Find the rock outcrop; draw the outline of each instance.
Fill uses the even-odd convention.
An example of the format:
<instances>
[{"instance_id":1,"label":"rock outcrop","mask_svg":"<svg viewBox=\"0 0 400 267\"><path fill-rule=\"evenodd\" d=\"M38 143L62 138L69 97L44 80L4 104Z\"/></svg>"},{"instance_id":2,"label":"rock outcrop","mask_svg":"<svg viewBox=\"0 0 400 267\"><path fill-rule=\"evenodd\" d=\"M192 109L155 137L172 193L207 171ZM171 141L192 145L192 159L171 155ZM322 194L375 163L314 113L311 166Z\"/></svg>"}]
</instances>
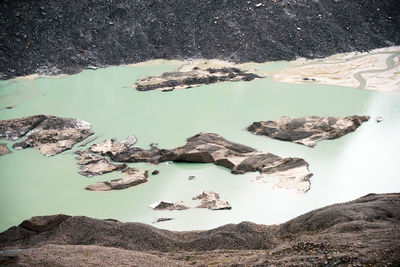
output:
<instances>
[{"instance_id":1,"label":"rock outcrop","mask_svg":"<svg viewBox=\"0 0 400 267\"><path fill-rule=\"evenodd\" d=\"M125 164L113 164L109 159L97 156L88 152L77 151L76 153L80 156L77 157L78 164L81 165L79 173L85 176L90 177L116 171L123 170L128 166Z\"/></svg>"},{"instance_id":2,"label":"rock outcrop","mask_svg":"<svg viewBox=\"0 0 400 267\"><path fill-rule=\"evenodd\" d=\"M299 118L281 117L274 121L267 121L255 122L247 128L247 130L258 135L264 135L276 139L284 141L289 141L305 145L311 147L315 146L316 142L323 140L329 140L338 138L346 134L354 131L364 122L369 120L370 116L349 116L344 118L332 117L307 116Z\"/></svg>"},{"instance_id":3,"label":"rock outcrop","mask_svg":"<svg viewBox=\"0 0 400 267\"><path fill-rule=\"evenodd\" d=\"M176 202L175 203L170 201L158 201L160 202L156 202L150 205L150 209L151 208L155 210L184 210L188 209L188 207L184 205L182 201Z\"/></svg>"},{"instance_id":4,"label":"rock outcrop","mask_svg":"<svg viewBox=\"0 0 400 267\"><path fill-rule=\"evenodd\" d=\"M188 64L173 72L167 72L157 76L152 76L140 79L135 83L134 87L139 91L159 90L166 91L171 91L175 89L188 88L194 87L202 85L228 81L250 81L257 78L262 78L259 75L242 70L236 67L232 67L227 61L227 66L219 68L201 67L201 63L195 64Z\"/></svg>"},{"instance_id":5,"label":"rock outcrop","mask_svg":"<svg viewBox=\"0 0 400 267\"><path fill-rule=\"evenodd\" d=\"M247 222L225 225L212 230L176 232L164 230L140 223L124 223L113 220L101 220L78 216L73 217L62 215L35 217L15 226L0 234L0 262L10 261L31 263L27 265L43 265L47 263L53 266L68 258L69 253L79 245L79 253L74 253L67 265L78 265L93 259L89 257L81 258L82 252L90 248L96 249L96 255L110 263L121 263L121 265L135 265L139 260L129 253L140 252L139 256L156 254L159 261L180 260L172 265L189 265L202 266L210 264L210 259L223 265L267 266L272 265L276 266L301 265L309 266L342 265L367 265L398 266L400 243L400 194L371 194L350 202L337 204L312 211L279 225L266 226ZM111 247L115 249L113 253L106 253ZM56 246L49 250L49 244ZM121 255L128 256L121 261ZM115 255L116 248L120 251Z\"/></svg>"},{"instance_id":6,"label":"rock outcrop","mask_svg":"<svg viewBox=\"0 0 400 267\"><path fill-rule=\"evenodd\" d=\"M0 143L0 156L1 156L11 153L11 152L8 148L6 144L4 144Z\"/></svg>"},{"instance_id":7,"label":"rock outcrop","mask_svg":"<svg viewBox=\"0 0 400 267\"><path fill-rule=\"evenodd\" d=\"M205 208L213 210L229 210L232 208L231 207L227 201L223 200L221 200L219 194L215 192L211 191L203 191L201 195L200 193L199 195L192 198L194 200L201 200L201 204L196 207L197 208Z\"/></svg>"},{"instance_id":8,"label":"rock outcrop","mask_svg":"<svg viewBox=\"0 0 400 267\"><path fill-rule=\"evenodd\" d=\"M276 177L280 181L278 186L288 188L296 188L300 193L309 190L310 183L309 179L312 175L308 169L308 164L304 159L298 158L282 158L271 153L262 153L250 147L228 141L219 135L214 133L200 133L187 139L187 144L172 150L160 149L152 143L150 150L146 150L136 147L132 147L121 150L101 150L101 154L110 156L113 161L120 162L146 162L156 164L167 161L207 163L213 163L230 169L233 174L241 174L258 171L265 177Z\"/></svg>"},{"instance_id":9,"label":"rock outcrop","mask_svg":"<svg viewBox=\"0 0 400 267\"><path fill-rule=\"evenodd\" d=\"M35 128L42 122L48 118L47 116L43 115L35 115L33 116L25 117L21 118L8 120L4 120L0 121L0 139L16 140L24 136L29 132Z\"/></svg>"},{"instance_id":10,"label":"rock outcrop","mask_svg":"<svg viewBox=\"0 0 400 267\"><path fill-rule=\"evenodd\" d=\"M36 148L38 150L45 156L52 156L69 149L77 143L82 141L94 133L90 131L91 124L85 121L69 118L62 118L53 116L37 115L33 116L10 120L0 121L0 138L11 140L16 140L22 137L25 137L22 141L13 145L14 149L24 149L30 147Z\"/></svg>"},{"instance_id":11,"label":"rock outcrop","mask_svg":"<svg viewBox=\"0 0 400 267\"><path fill-rule=\"evenodd\" d=\"M96 144L92 145L89 149L91 152L100 154L104 156L108 155L109 156L114 155L120 153L124 151L136 143L137 140L135 136L129 136L129 137L119 142L117 142L113 139L108 139L101 143Z\"/></svg>"},{"instance_id":12,"label":"rock outcrop","mask_svg":"<svg viewBox=\"0 0 400 267\"><path fill-rule=\"evenodd\" d=\"M98 182L95 183L90 185L85 188L86 190L95 191L99 191L120 190L124 189L144 183L148 181L148 171L139 170L134 168L127 168L122 171L124 177L120 179L115 179L110 181Z\"/></svg>"}]
</instances>

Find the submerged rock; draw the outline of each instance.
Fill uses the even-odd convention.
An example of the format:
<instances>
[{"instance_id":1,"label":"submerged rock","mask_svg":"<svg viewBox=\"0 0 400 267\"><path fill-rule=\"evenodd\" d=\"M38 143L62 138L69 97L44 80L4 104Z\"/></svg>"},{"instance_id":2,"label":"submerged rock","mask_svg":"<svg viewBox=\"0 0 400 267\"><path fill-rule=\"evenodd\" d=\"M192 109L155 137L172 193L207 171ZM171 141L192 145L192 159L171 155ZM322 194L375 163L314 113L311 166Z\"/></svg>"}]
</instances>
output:
<instances>
[{"instance_id":1,"label":"submerged rock","mask_svg":"<svg viewBox=\"0 0 400 267\"><path fill-rule=\"evenodd\" d=\"M137 147L127 148L116 153L108 153L113 160L119 162L145 162L157 164L161 162L167 162L171 161L184 162L213 163L230 169L233 174L243 174L247 172L251 172L258 171L266 177L276 177L281 181L278 186L288 188L295 188L303 193L309 189L309 179L312 175L308 169L308 164L304 159L298 158L282 158L273 154L260 152L250 147L231 142L216 134L212 133L201 133L187 139L187 144L172 150L159 149L153 143L150 150L146 150Z\"/></svg>"},{"instance_id":2,"label":"submerged rock","mask_svg":"<svg viewBox=\"0 0 400 267\"><path fill-rule=\"evenodd\" d=\"M79 166L80 165L82 165L79 172L82 175L89 177L91 177L95 175L99 175L111 172L120 170L125 169L127 165L125 163L120 165L114 164L108 159L106 158L99 157L95 155L88 152L83 152L77 151L79 152L75 152L79 155L77 158Z\"/></svg>"},{"instance_id":3,"label":"submerged rock","mask_svg":"<svg viewBox=\"0 0 400 267\"><path fill-rule=\"evenodd\" d=\"M346 134L354 131L364 122L369 120L370 116L350 116L343 118L331 117L308 116L299 118L281 117L274 121L267 121L255 122L246 129L258 135L264 135L276 139L284 141L289 141L305 145L311 147L315 146L316 142L323 140L329 140L338 138Z\"/></svg>"},{"instance_id":4,"label":"submerged rock","mask_svg":"<svg viewBox=\"0 0 400 267\"><path fill-rule=\"evenodd\" d=\"M221 200L219 194L215 192L211 191L203 191L203 193L199 195L192 198L194 200L201 200L201 204L195 208L205 208L213 210L229 210L232 208L231 207L227 201L223 200Z\"/></svg>"},{"instance_id":5,"label":"submerged rock","mask_svg":"<svg viewBox=\"0 0 400 267\"><path fill-rule=\"evenodd\" d=\"M257 78L262 78L259 75L245 71L233 66L231 63L225 62L225 66L218 68L206 68L199 66L206 63L196 62L185 65L176 71L174 72L167 72L157 76L152 76L140 79L135 83L134 87L139 91L160 90L164 92L172 91L175 89L190 88L206 84L229 81L250 81Z\"/></svg>"},{"instance_id":6,"label":"submerged rock","mask_svg":"<svg viewBox=\"0 0 400 267\"><path fill-rule=\"evenodd\" d=\"M0 156L1 156L11 153L11 152L8 148L6 144L0 144Z\"/></svg>"},{"instance_id":7,"label":"submerged rock","mask_svg":"<svg viewBox=\"0 0 400 267\"><path fill-rule=\"evenodd\" d=\"M91 124L85 121L69 118L63 118L52 116L38 115L17 119L0 121L0 138L15 140L19 138L24 137L22 141L13 145L14 149L24 149L29 147L33 147L39 150L44 156L52 156L71 148L75 144L82 141L94 133L90 131Z\"/></svg>"},{"instance_id":8,"label":"submerged rock","mask_svg":"<svg viewBox=\"0 0 400 267\"><path fill-rule=\"evenodd\" d=\"M175 202L176 203L169 201L158 201L160 202L156 202L150 205L151 208L155 210L185 210L189 208L183 204L183 201Z\"/></svg>"},{"instance_id":9,"label":"submerged rock","mask_svg":"<svg viewBox=\"0 0 400 267\"><path fill-rule=\"evenodd\" d=\"M167 221L173 220L173 218L165 217L161 217L163 218L158 218L153 221L153 224L156 223Z\"/></svg>"},{"instance_id":10,"label":"submerged rock","mask_svg":"<svg viewBox=\"0 0 400 267\"><path fill-rule=\"evenodd\" d=\"M120 190L124 189L144 183L148 181L148 171L139 170L134 168L127 168L121 172L125 175L125 177L120 179L116 179L109 181L101 182L97 182L88 186L84 189L94 191L99 191Z\"/></svg>"}]
</instances>

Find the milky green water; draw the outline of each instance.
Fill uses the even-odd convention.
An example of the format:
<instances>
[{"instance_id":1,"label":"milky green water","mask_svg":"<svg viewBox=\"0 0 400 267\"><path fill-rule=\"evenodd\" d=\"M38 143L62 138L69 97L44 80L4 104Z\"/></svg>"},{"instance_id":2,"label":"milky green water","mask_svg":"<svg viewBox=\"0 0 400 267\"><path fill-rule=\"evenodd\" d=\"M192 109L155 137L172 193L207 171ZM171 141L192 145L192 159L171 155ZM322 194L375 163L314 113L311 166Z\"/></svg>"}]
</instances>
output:
<instances>
[{"instance_id":1,"label":"milky green water","mask_svg":"<svg viewBox=\"0 0 400 267\"><path fill-rule=\"evenodd\" d=\"M16 105L14 109L0 109L0 120L39 114L48 114L85 120L91 122L98 142L108 138L122 139L133 134L139 139L137 145L146 149L151 142L157 142L161 148L173 148L185 144L185 139L199 132L215 132L230 140L282 156L302 157L309 162L311 172L315 173L311 180L311 190L303 195L290 190L273 188L269 183L252 182L258 174L232 175L228 169L210 164L178 163L153 166L145 164L129 164L138 168L160 169L160 175L151 176L148 183L120 191L92 192L83 189L92 183L121 177L119 172L89 178L79 175L74 152L76 148L47 159L34 149L22 150L0 157L0 232L30 216L61 213L148 223L159 217L174 217L172 221L157 223L157 227L176 230L207 229L229 223L248 221L265 224L281 223L305 212L330 204L354 199L368 193L400 192L400 96L335 86L311 84L297 85L275 82L268 78L249 82L224 83L167 92L154 91L140 92L126 86L132 85L138 78L174 70L177 66L171 63L126 67L113 67L96 70L87 70L77 74L61 78L19 79L0 82L0 108ZM308 115L331 116L346 116L353 115L371 115L371 120L365 123L355 132L336 140L319 142L314 148L253 135L243 129L254 121L273 120L283 115L295 117ZM189 207L198 204L191 198L205 190L212 190L217 192L232 205L232 211L214 211L203 209L191 209L184 211L154 211L147 206L158 200L184 201ZM284 68L288 63L279 62L258 66L264 70ZM373 119L377 116L383 116L385 121L378 123ZM194 180L188 180L189 175L199 176ZM11 147L12 142L6 142Z\"/></svg>"}]
</instances>

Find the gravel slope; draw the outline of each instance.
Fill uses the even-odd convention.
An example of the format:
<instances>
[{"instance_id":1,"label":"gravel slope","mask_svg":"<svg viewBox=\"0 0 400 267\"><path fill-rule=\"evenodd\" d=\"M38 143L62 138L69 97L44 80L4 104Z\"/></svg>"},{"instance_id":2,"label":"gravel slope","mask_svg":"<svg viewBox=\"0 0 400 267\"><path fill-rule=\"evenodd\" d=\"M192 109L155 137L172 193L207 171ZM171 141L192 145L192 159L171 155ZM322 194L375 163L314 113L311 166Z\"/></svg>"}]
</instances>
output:
<instances>
[{"instance_id":1,"label":"gravel slope","mask_svg":"<svg viewBox=\"0 0 400 267\"><path fill-rule=\"evenodd\" d=\"M396 0L310 0L303 1L289 0L261 0L257 1L239 0L212 1L162 0L99 0L69 1L47 0L24 1L4 0L0 3L0 75L2 79L35 73L73 73L89 66L100 66L139 62L151 59L216 58L240 62L252 61L261 62L273 60L293 59L297 57L315 58L348 51L361 51L400 44L400 2Z\"/></svg>"}]
</instances>

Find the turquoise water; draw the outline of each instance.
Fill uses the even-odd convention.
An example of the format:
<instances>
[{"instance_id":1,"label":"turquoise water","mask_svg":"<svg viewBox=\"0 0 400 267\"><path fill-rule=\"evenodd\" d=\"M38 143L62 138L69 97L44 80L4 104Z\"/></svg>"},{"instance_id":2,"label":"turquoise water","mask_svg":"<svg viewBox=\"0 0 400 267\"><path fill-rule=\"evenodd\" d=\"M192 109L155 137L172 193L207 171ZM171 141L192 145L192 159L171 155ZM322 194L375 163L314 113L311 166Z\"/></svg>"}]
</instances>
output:
<instances>
[{"instance_id":1,"label":"turquoise water","mask_svg":"<svg viewBox=\"0 0 400 267\"><path fill-rule=\"evenodd\" d=\"M200 132L215 132L230 140L282 156L302 157L307 160L314 175L311 179L311 190L303 195L291 190L274 188L268 183L252 182L258 174L232 175L227 169L209 164L177 163L166 165L129 164L133 167L161 170L159 175L151 176L148 183L120 191L92 192L83 189L92 182L120 178L120 172L89 178L79 175L74 152L76 148L47 159L34 149L19 150L0 158L0 232L30 216L61 213L148 223L159 217L173 217L174 220L156 224L157 227L176 230L207 229L229 223L245 221L267 224L280 223L310 210L330 204L354 199L368 193L400 192L400 154L400 95L389 95L344 87L313 84L290 84L275 82L268 78L249 82L223 83L167 92L154 91L140 92L130 87L138 78L174 70L178 64L165 62L160 64L145 64L128 67L124 66L84 71L78 74L59 78L17 79L0 82L0 120L38 114L49 114L64 117L71 117L91 122L98 142L108 138L122 139L133 134L138 138L137 146L147 148L150 143L157 142L160 148L173 148L184 144L186 138ZM295 117L311 115L328 116L345 116L354 115L371 115L371 120L363 125L355 132L336 140L319 142L314 148L253 135L243 129L254 121L273 120L283 115ZM190 199L204 190L212 190L217 192L232 205L232 211L213 211L202 209L191 209L184 211L154 211L147 206L158 200L184 201L190 207L199 203ZM263 70L278 70L289 65L283 61L256 66ZM377 116L383 116L385 121L378 123L373 119ZM194 180L188 180L189 175L199 176ZM3 109L14 105L14 109Z\"/></svg>"}]
</instances>

